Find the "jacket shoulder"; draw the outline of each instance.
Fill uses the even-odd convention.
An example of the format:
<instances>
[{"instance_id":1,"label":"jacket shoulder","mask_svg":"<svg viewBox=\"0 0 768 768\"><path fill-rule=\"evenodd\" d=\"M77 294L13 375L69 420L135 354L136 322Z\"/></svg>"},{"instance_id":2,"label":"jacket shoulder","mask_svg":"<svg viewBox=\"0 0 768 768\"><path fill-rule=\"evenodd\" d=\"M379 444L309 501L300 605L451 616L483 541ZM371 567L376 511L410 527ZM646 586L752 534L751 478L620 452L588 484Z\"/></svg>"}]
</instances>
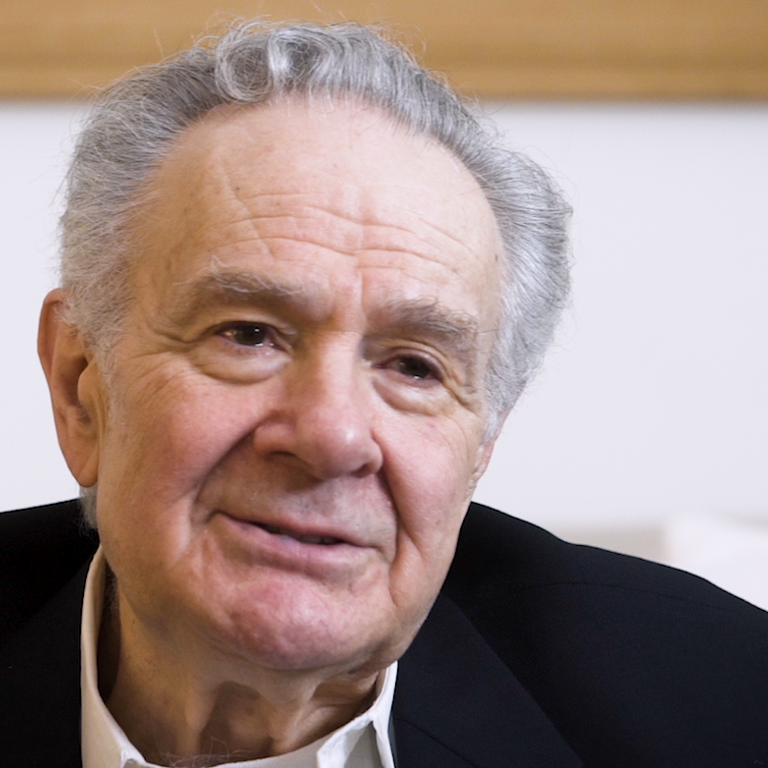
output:
<instances>
[{"instance_id":1,"label":"jacket shoulder","mask_svg":"<svg viewBox=\"0 0 768 768\"><path fill-rule=\"evenodd\" d=\"M486 598L495 603L498 599L559 586L593 586L599 589L613 589L642 593L672 600L679 599L731 613L749 615L760 621L768 619L768 614L719 588L704 579L668 566L586 545L573 544L562 540L540 527L483 505L472 503L464 523L446 587L452 598L461 603L464 596L474 604Z\"/></svg>"},{"instance_id":2,"label":"jacket shoulder","mask_svg":"<svg viewBox=\"0 0 768 768\"><path fill-rule=\"evenodd\" d=\"M9 635L31 616L71 578L94 553L98 545L98 538L94 532L88 530L82 521L79 501L69 501L37 507L0 513L0 639Z\"/></svg>"},{"instance_id":3,"label":"jacket shoulder","mask_svg":"<svg viewBox=\"0 0 768 768\"><path fill-rule=\"evenodd\" d=\"M624 766L754 764L728 760L768 760L768 729L764 728L768 704L768 614L691 574L636 558L564 542L540 528L479 505L471 505L445 589L502 661L529 691L586 765L612 765L610 756L625 755Z\"/></svg>"}]
</instances>

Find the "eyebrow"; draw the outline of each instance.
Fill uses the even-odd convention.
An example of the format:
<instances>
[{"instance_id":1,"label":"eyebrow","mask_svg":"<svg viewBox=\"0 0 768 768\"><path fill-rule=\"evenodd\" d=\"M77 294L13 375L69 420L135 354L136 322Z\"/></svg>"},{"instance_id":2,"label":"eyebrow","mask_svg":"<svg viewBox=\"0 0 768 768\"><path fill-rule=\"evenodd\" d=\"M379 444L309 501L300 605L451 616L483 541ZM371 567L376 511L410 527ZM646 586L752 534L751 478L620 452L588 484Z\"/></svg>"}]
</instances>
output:
<instances>
[{"instance_id":1,"label":"eyebrow","mask_svg":"<svg viewBox=\"0 0 768 768\"><path fill-rule=\"evenodd\" d=\"M480 331L475 317L463 311L445 307L436 300L414 299L394 299L372 313L372 317L375 327L386 329L385 333L398 332L407 337L415 334L416 338L424 338L435 342L439 348L448 350L465 368L470 379L474 373L476 366Z\"/></svg>"},{"instance_id":2,"label":"eyebrow","mask_svg":"<svg viewBox=\"0 0 768 768\"><path fill-rule=\"evenodd\" d=\"M306 316L322 315L322 304L304 282L277 280L265 275L213 268L198 278L187 283L168 308L168 315L174 323L183 324L190 321L205 307L220 305L248 306L259 305L274 309L297 308ZM374 310L369 316L373 327L372 338L394 334L408 338L431 341L454 357L465 369L471 379L476 367L480 332L477 319L465 311L446 307L436 299L409 299L393 298Z\"/></svg>"},{"instance_id":3,"label":"eyebrow","mask_svg":"<svg viewBox=\"0 0 768 768\"><path fill-rule=\"evenodd\" d=\"M168 314L174 323L183 325L192 320L205 307L220 305L250 306L255 304L278 308L282 305L304 303L309 296L305 285L240 271L212 269L200 277L186 283L176 284L182 287L168 308Z\"/></svg>"}]
</instances>

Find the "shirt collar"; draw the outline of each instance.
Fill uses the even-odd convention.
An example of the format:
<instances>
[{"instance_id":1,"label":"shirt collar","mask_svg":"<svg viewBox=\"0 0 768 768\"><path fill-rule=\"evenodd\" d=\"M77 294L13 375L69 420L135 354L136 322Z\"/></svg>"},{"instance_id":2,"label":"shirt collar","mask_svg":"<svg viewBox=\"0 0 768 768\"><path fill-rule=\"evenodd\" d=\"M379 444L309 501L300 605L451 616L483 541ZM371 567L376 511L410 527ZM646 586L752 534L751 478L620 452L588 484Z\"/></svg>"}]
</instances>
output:
<instances>
[{"instance_id":1,"label":"shirt collar","mask_svg":"<svg viewBox=\"0 0 768 768\"><path fill-rule=\"evenodd\" d=\"M103 551L99 548L89 569L84 596L81 633L82 752L83 768L156 768L156 764L146 762L111 715L98 691L97 647L105 594L106 566ZM222 764L219 768L375 768L394 768L389 732L389 726L397 669L396 661L378 676L376 697L371 707L341 728L299 750L280 756Z\"/></svg>"}]
</instances>

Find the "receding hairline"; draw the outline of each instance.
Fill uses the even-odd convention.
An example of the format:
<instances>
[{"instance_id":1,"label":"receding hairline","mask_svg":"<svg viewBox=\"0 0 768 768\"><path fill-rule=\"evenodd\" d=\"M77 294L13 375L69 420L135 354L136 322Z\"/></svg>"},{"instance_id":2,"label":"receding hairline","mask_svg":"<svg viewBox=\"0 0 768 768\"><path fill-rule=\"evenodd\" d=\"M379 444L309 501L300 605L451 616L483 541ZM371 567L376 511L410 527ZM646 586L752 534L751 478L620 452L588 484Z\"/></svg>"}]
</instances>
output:
<instances>
[{"instance_id":1,"label":"receding hairline","mask_svg":"<svg viewBox=\"0 0 768 768\"><path fill-rule=\"evenodd\" d=\"M285 111L286 124L291 117L290 112L295 109L310 111L312 118L322 118L324 114L335 116L340 114L351 130L363 132L377 125L386 127L394 137L398 135L421 143L424 149L436 151L457 173L457 181L468 185L464 192L474 194L481 200L488 216L488 223L494 227L497 255L503 252L504 246L498 219L487 193L478 179L462 158L446 143L437 136L405 121L384 106L367 101L359 94L307 93L280 93L255 103L230 103L219 105L190 122L166 146L154 167L145 179L143 193L151 195L169 164L182 153L194 152L199 158L219 154L232 156L231 149L223 147L212 135L218 129L225 130L252 115L257 116L275 111ZM195 146L199 133L209 132L207 139ZM258 151L272 152L273 147L257 147ZM142 204L141 192L136 201L139 208ZM361 118L370 118L363 123Z\"/></svg>"},{"instance_id":2,"label":"receding hairline","mask_svg":"<svg viewBox=\"0 0 768 768\"><path fill-rule=\"evenodd\" d=\"M196 200L208 208L212 202L194 192L194 185L208 178L212 153L220 153L228 159L238 157L237 149L215 134L218 128L226 129L239 115L245 118L256 113L268 114L272 108L291 110L295 107L312 109L316 106L302 94L248 105L227 105L203 116L180 133L147 179L141 198L136 201L135 211L128 236L134 243L131 259L134 278L142 263L141 253L154 251L151 237L158 233L154 225L161 220L161 226L177 226L181 237L187 232L178 214L190 209L184 196L188 188L195 194L188 202L194 205ZM471 205L459 207L455 221L467 215L458 228L437 228L447 247L452 249L456 243L463 248L469 248L478 264L473 270L483 282L500 278L500 260L504 246L497 219L485 192L460 158L433 135L409 129L378 106L370 107L356 98L338 103L344 111L340 113L341 125L346 125L362 112L372 114L372 124L391 129L393 137L414 138L431 152L422 164L427 170L425 176L415 176L417 188L422 182L426 190L433 182L432 167L442 174L447 169L456 171L455 185L444 186L447 192L434 198L452 206L456 200L472 199ZM290 156L292 145L279 136L279 126L291 117L291 111L266 125L267 145L259 146L260 133L242 157L241 164L256 174L259 170L260 155L283 149ZM429 212L425 216L420 197L417 204L412 201L409 210L430 229L437 229ZM178 200L167 185L181 183L184 189ZM312 152L316 134L305 134L306 142ZM304 171L302 164L290 169L294 176L301 177ZM350 186L364 186L366 180L350 178ZM405 242L401 252L420 254ZM340 213L329 209L331 215L340 215L355 222L343 209ZM464 232L474 232L472 242L463 242ZM352 254L359 250L357 246L349 250L338 248L339 252ZM265 199L273 194L267 184ZM420 161L420 148L416 147L416 161ZM333 136L337 133L333 125L328 135ZM315 191L310 189L306 197L310 200ZM358 223L367 223L364 214ZM206 131L198 141L198 131ZM387 227L386 217L380 223ZM164 200L168 201L169 207L165 209ZM270 239L257 237L267 243ZM351 106L351 115L345 114ZM254 219L265 218L255 214ZM383 173L384 185L388 181ZM324 166L320 163L313 170Z\"/></svg>"}]
</instances>

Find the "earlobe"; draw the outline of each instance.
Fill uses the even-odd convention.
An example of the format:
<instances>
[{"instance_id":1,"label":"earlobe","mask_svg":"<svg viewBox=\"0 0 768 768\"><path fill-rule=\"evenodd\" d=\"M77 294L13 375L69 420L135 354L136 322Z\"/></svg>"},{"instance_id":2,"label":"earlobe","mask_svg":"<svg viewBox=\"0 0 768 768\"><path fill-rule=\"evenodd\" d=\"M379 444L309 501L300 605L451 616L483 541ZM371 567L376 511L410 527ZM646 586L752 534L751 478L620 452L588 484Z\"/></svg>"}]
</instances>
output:
<instances>
[{"instance_id":1,"label":"earlobe","mask_svg":"<svg viewBox=\"0 0 768 768\"><path fill-rule=\"evenodd\" d=\"M499 424L494 433L486 440L479 445L476 456L476 460L472 477L472 487L474 488L486 470L491 459L494 447L503 427L505 421L508 414L504 414L503 418L500 419Z\"/></svg>"},{"instance_id":2,"label":"earlobe","mask_svg":"<svg viewBox=\"0 0 768 768\"><path fill-rule=\"evenodd\" d=\"M49 387L59 443L70 471L81 486L89 487L97 481L98 475L100 432L98 415L95 411L92 395L93 376L87 373L96 364L82 337L65 319L62 312L66 296L60 288L48 294L44 302L40 319L38 338L38 352Z\"/></svg>"},{"instance_id":3,"label":"earlobe","mask_svg":"<svg viewBox=\"0 0 768 768\"><path fill-rule=\"evenodd\" d=\"M495 438L494 439L482 444L478 449L475 466L472 476L472 487L474 488L484 473L491 459Z\"/></svg>"}]
</instances>

